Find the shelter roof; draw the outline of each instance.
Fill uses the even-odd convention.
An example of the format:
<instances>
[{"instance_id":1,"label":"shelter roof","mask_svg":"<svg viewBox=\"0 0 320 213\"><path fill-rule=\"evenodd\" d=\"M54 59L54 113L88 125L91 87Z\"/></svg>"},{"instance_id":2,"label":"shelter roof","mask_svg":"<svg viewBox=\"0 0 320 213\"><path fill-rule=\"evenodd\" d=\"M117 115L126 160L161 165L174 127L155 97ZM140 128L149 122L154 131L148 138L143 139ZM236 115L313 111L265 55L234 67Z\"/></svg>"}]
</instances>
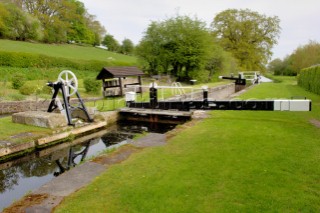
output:
<instances>
[{"instance_id":1,"label":"shelter roof","mask_svg":"<svg viewBox=\"0 0 320 213\"><path fill-rule=\"evenodd\" d=\"M111 78L127 77L132 76L143 76L144 74L143 72L136 67L103 67L96 79L99 80Z\"/></svg>"}]
</instances>

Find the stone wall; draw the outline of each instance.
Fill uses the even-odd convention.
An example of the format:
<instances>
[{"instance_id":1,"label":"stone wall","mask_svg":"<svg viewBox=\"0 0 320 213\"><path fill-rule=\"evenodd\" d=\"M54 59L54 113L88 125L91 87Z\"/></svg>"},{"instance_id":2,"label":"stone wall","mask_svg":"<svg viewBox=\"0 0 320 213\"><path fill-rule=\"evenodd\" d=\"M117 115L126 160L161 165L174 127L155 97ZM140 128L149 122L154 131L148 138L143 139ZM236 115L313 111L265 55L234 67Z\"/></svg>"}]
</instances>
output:
<instances>
[{"instance_id":1,"label":"stone wall","mask_svg":"<svg viewBox=\"0 0 320 213\"><path fill-rule=\"evenodd\" d=\"M36 101L16 101L4 102L0 102L0 115L9 114L20 112L31 111L47 111L47 110L49 106L50 100L40 100ZM83 99L84 102L89 101L93 101L98 99L96 98L92 98L90 99ZM77 103L78 101L78 99L71 99L71 104Z\"/></svg>"}]
</instances>

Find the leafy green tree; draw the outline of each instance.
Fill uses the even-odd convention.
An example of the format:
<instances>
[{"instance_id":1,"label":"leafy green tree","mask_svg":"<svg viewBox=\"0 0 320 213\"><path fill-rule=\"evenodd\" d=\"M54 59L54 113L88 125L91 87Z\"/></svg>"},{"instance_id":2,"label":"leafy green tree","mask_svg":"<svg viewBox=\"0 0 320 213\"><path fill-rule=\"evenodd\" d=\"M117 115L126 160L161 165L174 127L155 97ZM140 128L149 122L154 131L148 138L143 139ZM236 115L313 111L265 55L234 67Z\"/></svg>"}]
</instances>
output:
<instances>
[{"instance_id":1,"label":"leafy green tree","mask_svg":"<svg viewBox=\"0 0 320 213\"><path fill-rule=\"evenodd\" d=\"M100 45L102 39L106 32L105 28L101 25L99 21L97 21L95 16L90 14L87 11L85 15L86 23L87 28L88 26L88 31L91 35L94 40L93 46L94 45Z\"/></svg>"},{"instance_id":2,"label":"leafy green tree","mask_svg":"<svg viewBox=\"0 0 320 213\"><path fill-rule=\"evenodd\" d=\"M9 3L3 3L5 4L0 3L0 9L1 13L0 20L0 36L4 38L12 39L17 40L26 40L28 39L37 40L41 39L40 22L29 14L24 12L13 4Z\"/></svg>"},{"instance_id":3,"label":"leafy green tree","mask_svg":"<svg viewBox=\"0 0 320 213\"><path fill-rule=\"evenodd\" d=\"M43 41L50 43L63 43L69 41L74 41L80 43L85 43L95 45L100 43L102 36L105 32L104 27L99 22L95 20L95 16L90 15L85 8L83 3L77 0L55 0L51 1L43 0L5 0L15 3L20 9L25 11L40 21L43 32Z\"/></svg>"},{"instance_id":4,"label":"leafy green tree","mask_svg":"<svg viewBox=\"0 0 320 213\"><path fill-rule=\"evenodd\" d=\"M151 23L147 29L143 38L137 46L135 50L136 55L137 55L139 60L143 67L150 75L154 75L162 72L167 73L169 70L169 65L170 61L168 56L165 53L165 49L161 47L163 42L162 35L162 27L160 23L155 22L151 22Z\"/></svg>"},{"instance_id":5,"label":"leafy green tree","mask_svg":"<svg viewBox=\"0 0 320 213\"><path fill-rule=\"evenodd\" d=\"M277 44L277 39L280 32L279 19L277 16L269 17L247 9L243 10L232 9L228 9L216 15L211 25L214 34L223 48L227 51L231 52L238 60L242 69L247 70L264 70L265 66L272 54L271 50L274 45Z\"/></svg>"},{"instance_id":6,"label":"leafy green tree","mask_svg":"<svg viewBox=\"0 0 320 213\"><path fill-rule=\"evenodd\" d=\"M199 70L204 69L207 62L212 56L213 39L209 32L207 31L205 23L196 19L192 19L186 16L179 16L160 22L152 22L145 33L145 35L138 46L136 52L139 58L143 60L148 67L150 73L158 73L160 72L169 73L182 79L187 79L191 78L190 73Z\"/></svg>"},{"instance_id":7,"label":"leafy green tree","mask_svg":"<svg viewBox=\"0 0 320 213\"><path fill-rule=\"evenodd\" d=\"M9 30L7 25L6 20L10 15L9 12L3 3L0 3L0 38L6 37L4 36L6 35L8 30Z\"/></svg>"},{"instance_id":8,"label":"leafy green tree","mask_svg":"<svg viewBox=\"0 0 320 213\"><path fill-rule=\"evenodd\" d=\"M122 54L131 55L134 51L134 46L133 42L129 39L124 39L122 42L121 48L121 52Z\"/></svg>"},{"instance_id":9,"label":"leafy green tree","mask_svg":"<svg viewBox=\"0 0 320 213\"><path fill-rule=\"evenodd\" d=\"M103 40L102 43L103 45L107 46L108 50L114 52L118 52L120 49L120 45L116 39L115 39L113 35L108 34L106 35L105 35Z\"/></svg>"},{"instance_id":10,"label":"leafy green tree","mask_svg":"<svg viewBox=\"0 0 320 213\"><path fill-rule=\"evenodd\" d=\"M273 72L273 74L278 75L283 75L284 73L283 61L279 58L277 58L273 60L268 64L268 70L269 72Z\"/></svg>"},{"instance_id":11,"label":"leafy green tree","mask_svg":"<svg viewBox=\"0 0 320 213\"><path fill-rule=\"evenodd\" d=\"M67 21L69 26L67 30L67 40L70 41L74 41L78 43L86 43L91 41L90 36L88 40L88 37L86 32L87 30L84 15L86 12L86 10L83 3L82 2L71 0L73 1L67 1L66 4L68 4L68 11L65 10L60 12L64 13L63 14L64 19Z\"/></svg>"},{"instance_id":12,"label":"leafy green tree","mask_svg":"<svg viewBox=\"0 0 320 213\"><path fill-rule=\"evenodd\" d=\"M282 60L280 59L276 59L270 62L268 66L268 70L272 72L276 75L288 75L290 76L299 74L301 70L312 66L320 64L320 45L318 42L314 41L309 41L309 43L305 45L300 46L296 49L293 52L293 53L286 57Z\"/></svg>"},{"instance_id":13,"label":"leafy green tree","mask_svg":"<svg viewBox=\"0 0 320 213\"><path fill-rule=\"evenodd\" d=\"M290 65L294 73L298 74L302 69L307 68L314 65L320 64L320 43L319 43L315 41L309 41L309 43L305 45L301 46L298 47L290 56Z\"/></svg>"},{"instance_id":14,"label":"leafy green tree","mask_svg":"<svg viewBox=\"0 0 320 213\"><path fill-rule=\"evenodd\" d=\"M268 65L268 70L269 72L273 72L274 75L294 76L297 75L297 71L296 73L292 68L292 62L290 56L287 56L282 60L278 58L271 61Z\"/></svg>"},{"instance_id":15,"label":"leafy green tree","mask_svg":"<svg viewBox=\"0 0 320 213\"><path fill-rule=\"evenodd\" d=\"M16 4L21 6L24 10L38 18L40 20L43 31L44 36L43 40L50 43L55 42L67 42L67 30L69 26L68 22L63 20L64 16L63 15L68 13L63 11L63 10L67 11L69 9L69 5L66 4L66 1L60 0L51 1L37 0L21 0L16 2ZM71 10L70 12L69 14L71 14Z\"/></svg>"},{"instance_id":16,"label":"leafy green tree","mask_svg":"<svg viewBox=\"0 0 320 213\"><path fill-rule=\"evenodd\" d=\"M238 67L236 59L228 52L224 51L222 47L221 46L217 44L213 46L212 51L212 55L211 57L206 64L206 70L208 70L209 71L208 80L211 81L213 77L217 77L217 74L221 75L225 74L226 75L230 74L238 70Z\"/></svg>"}]
</instances>

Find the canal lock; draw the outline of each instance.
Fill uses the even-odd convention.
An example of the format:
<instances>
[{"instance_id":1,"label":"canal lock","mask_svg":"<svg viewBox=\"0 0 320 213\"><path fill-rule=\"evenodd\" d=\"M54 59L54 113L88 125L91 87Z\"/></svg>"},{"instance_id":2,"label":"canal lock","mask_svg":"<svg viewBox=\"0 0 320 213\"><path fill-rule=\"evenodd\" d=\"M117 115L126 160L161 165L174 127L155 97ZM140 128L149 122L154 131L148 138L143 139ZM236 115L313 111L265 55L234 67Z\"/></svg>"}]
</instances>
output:
<instances>
[{"instance_id":1,"label":"canal lock","mask_svg":"<svg viewBox=\"0 0 320 213\"><path fill-rule=\"evenodd\" d=\"M126 144L134 137L139 134L147 132L154 133L160 133L162 134L175 128L176 124L158 124L143 122L120 121L118 124L101 131L76 139L70 143L63 143L30 153L16 159L0 163L0 210L4 209L20 198L50 181L61 174L78 165L85 160L91 159L108 150L115 149L120 146Z\"/></svg>"}]
</instances>

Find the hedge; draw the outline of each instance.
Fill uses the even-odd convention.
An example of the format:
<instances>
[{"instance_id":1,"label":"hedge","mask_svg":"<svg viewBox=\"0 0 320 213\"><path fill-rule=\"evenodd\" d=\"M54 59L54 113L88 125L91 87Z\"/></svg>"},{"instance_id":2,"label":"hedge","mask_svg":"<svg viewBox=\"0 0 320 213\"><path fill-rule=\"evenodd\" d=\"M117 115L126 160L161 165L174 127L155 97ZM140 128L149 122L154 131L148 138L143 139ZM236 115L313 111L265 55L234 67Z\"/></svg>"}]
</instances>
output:
<instances>
[{"instance_id":1,"label":"hedge","mask_svg":"<svg viewBox=\"0 0 320 213\"><path fill-rule=\"evenodd\" d=\"M316 66L314 66L309 68L303 69L300 73L298 77L298 85L304 88L309 91L320 95L320 65Z\"/></svg>"},{"instance_id":2,"label":"hedge","mask_svg":"<svg viewBox=\"0 0 320 213\"><path fill-rule=\"evenodd\" d=\"M128 66L133 64L122 62L103 61L89 60L86 61L82 60L76 60L56 57L52 57L40 54L25 53L17 52L12 52L0 51L0 66L12 67L27 68L33 67L38 68L56 68L61 67L80 70L89 70L93 71L93 70L97 71L101 70L102 67L107 66Z\"/></svg>"}]
</instances>

